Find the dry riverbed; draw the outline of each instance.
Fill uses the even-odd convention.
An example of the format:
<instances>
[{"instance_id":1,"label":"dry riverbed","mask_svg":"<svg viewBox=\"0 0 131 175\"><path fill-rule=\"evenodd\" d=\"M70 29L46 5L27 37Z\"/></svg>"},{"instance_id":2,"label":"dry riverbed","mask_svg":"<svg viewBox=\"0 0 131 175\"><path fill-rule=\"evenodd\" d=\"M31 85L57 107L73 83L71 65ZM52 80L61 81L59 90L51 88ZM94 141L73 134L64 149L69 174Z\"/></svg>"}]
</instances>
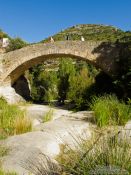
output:
<instances>
[{"instance_id":1,"label":"dry riverbed","mask_svg":"<svg viewBox=\"0 0 131 175\"><path fill-rule=\"evenodd\" d=\"M35 160L35 158L39 156L41 152L42 153L47 156L53 161L55 161L55 157L60 153L62 144L67 144L73 147L74 145L74 141L73 136L78 137L80 136L86 139L90 139L92 135L92 130L95 126L90 122L92 118L93 114L92 112L88 111L74 112L62 109L54 108L49 106L43 105L28 105L24 106L20 106L21 109L25 109L26 111L26 115L31 118L31 119L33 123L33 131L24 134L12 136L3 141L0 142L11 150L9 152L3 159L3 166L5 170L14 171L21 175L25 175L29 173L28 172L23 166L25 163L28 167L28 159ZM52 116L48 118L47 122L42 122L44 121L44 117L46 118L48 113L49 115L53 115ZM50 113L49 111L51 111L51 114Z\"/></svg>"}]
</instances>

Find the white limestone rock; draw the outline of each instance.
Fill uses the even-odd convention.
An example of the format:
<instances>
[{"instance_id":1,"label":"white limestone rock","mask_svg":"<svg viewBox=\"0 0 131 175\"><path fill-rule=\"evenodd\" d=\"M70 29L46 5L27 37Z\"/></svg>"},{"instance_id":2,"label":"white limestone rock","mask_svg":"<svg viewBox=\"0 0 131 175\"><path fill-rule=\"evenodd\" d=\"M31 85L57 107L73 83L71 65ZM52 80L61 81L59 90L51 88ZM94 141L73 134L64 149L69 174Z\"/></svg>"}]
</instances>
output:
<instances>
[{"instance_id":1,"label":"white limestone rock","mask_svg":"<svg viewBox=\"0 0 131 175\"><path fill-rule=\"evenodd\" d=\"M4 169L8 171L15 171L20 175L28 175L29 173L21 163L21 162L26 163L27 161L27 166L31 166L28 160L35 161L39 156L38 151L42 154L48 156L51 161L51 162L55 162L55 160L56 156L60 154L61 149L61 145L65 144L71 146L72 148L76 148L74 143L76 143L74 138L79 138L79 137L83 138L88 139L90 140L92 135L92 129L87 121L83 120L83 118L81 119L76 118L73 116L64 116L55 120L44 123L39 124L41 125L36 125L36 130L32 132L27 133L10 137L3 141L5 145L10 148L10 151L8 155L4 157L3 166ZM39 163L32 162L36 167ZM47 160L43 160L43 164L45 164ZM36 155L36 159L34 156L32 155ZM32 158L29 157L31 156Z\"/></svg>"},{"instance_id":2,"label":"white limestone rock","mask_svg":"<svg viewBox=\"0 0 131 175\"><path fill-rule=\"evenodd\" d=\"M21 102L24 102L25 101L21 96L16 93L14 89L10 86L1 86L0 89L0 97L3 97L9 104L13 104Z\"/></svg>"}]
</instances>

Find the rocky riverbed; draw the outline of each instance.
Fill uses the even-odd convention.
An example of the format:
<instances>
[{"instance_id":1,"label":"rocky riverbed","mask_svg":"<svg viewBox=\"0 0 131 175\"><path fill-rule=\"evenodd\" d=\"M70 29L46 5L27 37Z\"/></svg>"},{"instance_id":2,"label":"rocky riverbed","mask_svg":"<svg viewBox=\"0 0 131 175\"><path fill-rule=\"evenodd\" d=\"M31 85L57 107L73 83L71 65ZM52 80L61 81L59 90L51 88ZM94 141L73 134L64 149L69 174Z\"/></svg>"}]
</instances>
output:
<instances>
[{"instance_id":1,"label":"rocky riverbed","mask_svg":"<svg viewBox=\"0 0 131 175\"><path fill-rule=\"evenodd\" d=\"M88 111L74 112L59 108L42 105L28 104L30 105L21 105L20 108L26 110L26 114L32 121L33 127L32 131L24 134L11 136L4 140L0 141L0 145L10 148L8 154L2 158L3 168L7 171L13 171L21 175L28 175L29 173L28 169L29 169L31 162L35 166L40 160L46 165L49 158L53 164L57 164L56 157L60 154L62 145L68 145L74 149L74 139L82 138L88 140L92 140L92 135L97 126L93 123L94 119L94 115L92 111ZM127 138L130 143L131 141L131 120L123 127L119 127L118 137L120 141L122 141ZM52 116L49 121L43 122L50 110L52 112Z\"/></svg>"},{"instance_id":2,"label":"rocky riverbed","mask_svg":"<svg viewBox=\"0 0 131 175\"><path fill-rule=\"evenodd\" d=\"M16 135L9 137L0 143L4 145L9 148L9 152L8 155L3 158L3 166L5 170L14 171L21 175L25 175L29 173L28 172L23 166L23 164L27 164L25 165L29 167L27 159L35 160L37 156L38 157L40 153L42 153L47 156L53 161L55 161L55 157L60 153L62 144L67 144L73 147L74 145L74 138L72 137L78 137L80 136L86 139L91 139L92 133L92 128L96 126L94 125L90 122L93 116L93 113L89 111L73 112L66 110L62 109L52 108L48 106L40 105L28 105L24 106L20 106L20 108L27 110L26 115L32 119L33 125L33 130L34 131L19 135ZM53 111L52 115L52 120L47 122L43 123L43 119L46 115L50 109L51 110Z\"/></svg>"}]
</instances>

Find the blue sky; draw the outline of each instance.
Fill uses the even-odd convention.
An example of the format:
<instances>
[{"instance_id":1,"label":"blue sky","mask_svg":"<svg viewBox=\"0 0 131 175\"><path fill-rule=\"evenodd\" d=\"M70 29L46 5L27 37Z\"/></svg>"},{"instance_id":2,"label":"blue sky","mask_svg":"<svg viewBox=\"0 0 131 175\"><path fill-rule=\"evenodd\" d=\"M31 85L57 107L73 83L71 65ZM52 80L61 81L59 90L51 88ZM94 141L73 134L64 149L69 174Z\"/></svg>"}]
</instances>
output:
<instances>
[{"instance_id":1,"label":"blue sky","mask_svg":"<svg viewBox=\"0 0 131 175\"><path fill-rule=\"evenodd\" d=\"M39 41L64 29L77 24L102 24L113 25L120 28L124 30L131 30L131 0L0 0L0 27L6 32L13 37L17 37L18 36L29 42L35 42Z\"/></svg>"}]
</instances>

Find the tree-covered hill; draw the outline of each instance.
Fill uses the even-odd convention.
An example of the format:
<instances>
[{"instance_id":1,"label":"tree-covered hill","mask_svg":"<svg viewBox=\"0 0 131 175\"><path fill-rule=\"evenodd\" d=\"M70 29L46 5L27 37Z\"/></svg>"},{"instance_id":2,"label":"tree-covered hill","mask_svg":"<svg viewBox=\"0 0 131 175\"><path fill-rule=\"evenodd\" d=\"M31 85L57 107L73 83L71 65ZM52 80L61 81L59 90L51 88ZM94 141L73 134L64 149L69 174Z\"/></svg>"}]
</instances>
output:
<instances>
[{"instance_id":1,"label":"tree-covered hill","mask_svg":"<svg viewBox=\"0 0 131 175\"><path fill-rule=\"evenodd\" d=\"M67 35L69 38L69 40L81 40L81 36L83 36L85 40L86 41L90 40L95 41L104 41L115 42L119 40L121 42L131 42L131 31L127 31L125 32L120 29L113 26L108 25L84 24L79 24L81 25L76 25L68 28L64 30L62 30L56 34L47 38L46 38L39 42L50 42L50 38L53 37L54 41L62 41L67 39ZM6 50L9 51L10 51L18 49L28 45L27 42L23 41L20 37L14 38L11 37L6 33L0 29L0 39L5 37L10 39L11 43L11 47ZM33 42L32 44L34 44Z\"/></svg>"},{"instance_id":2,"label":"tree-covered hill","mask_svg":"<svg viewBox=\"0 0 131 175\"><path fill-rule=\"evenodd\" d=\"M80 40L82 35L87 42L87 40L100 41L109 41L114 42L118 40L118 39L122 41L126 41L130 40L131 42L131 31L127 31L125 32L120 29L117 28L112 26L106 25L87 24L86 24L82 24L80 25L76 25L66 29L52 36L55 41L64 40L66 40L67 35L68 35L70 40ZM50 41L50 37L40 41L42 42L46 42Z\"/></svg>"}]
</instances>

